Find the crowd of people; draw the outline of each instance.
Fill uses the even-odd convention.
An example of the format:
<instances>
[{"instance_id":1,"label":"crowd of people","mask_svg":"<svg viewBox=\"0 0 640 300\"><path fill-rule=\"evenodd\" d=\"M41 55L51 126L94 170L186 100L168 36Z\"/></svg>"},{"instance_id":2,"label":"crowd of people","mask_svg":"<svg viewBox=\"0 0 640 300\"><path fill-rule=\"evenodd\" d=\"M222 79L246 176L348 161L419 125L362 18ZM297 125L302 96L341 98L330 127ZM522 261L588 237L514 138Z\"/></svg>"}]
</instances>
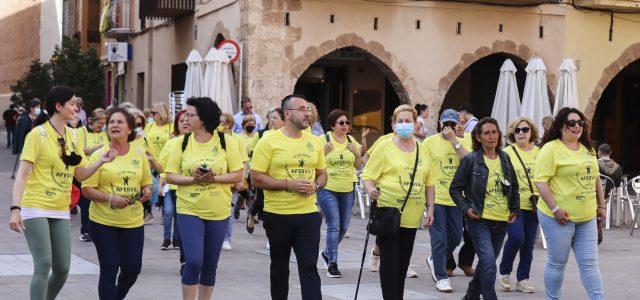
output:
<instances>
[{"instance_id":1,"label":"crowd of people","mask_svg":"<svg viewBox=\"0 0 640 300\"><path fill-rule=\"evenodd\" d=\"M477 118L467 109L445 109L438 117L438 132L431 134L427 105L399 105L390 119L393 132L380 137L369 147L371 129L364 128L356 139L348 113L337 109L328 113L325 133L315 106L300 95L286 95L279 107L269 110L264 125L249 99L242 100L239 114L224 113L211 98L189 98L185 109L172 114L165 103L156 103L145 113L129 103L85 113L73 88L61 86L52 89L42 103L38 98L28 102L22 114L4 114L6 120L11 119L12 137L7 141L20 156L12 197L10 228L24 234L35 263L30 288L31 299L54 299L65 284L70 266L71 250L69 221L74 187L81 191L77 204L81 217L80 240L94 243L100 266L98 292L100 299L124 299L142 270L145 225L153 222L152 205L162 207L163 241L160 250L179 249L183 299L210 299L213 292L221 250L231 250L233 222L246 206L246 230L251 234L262 219L270 255L270 294L272 299L288 299L291 250L296 256L302 299L321 299L321 279L317 267L318 259L326 264L328 278L343 277L338 265L340 243L348 232L357 184L361 183L372 202L369 232L377 236L369 261L369 270L379 273L383 299L403 299L405 278L417 276L410 263L418 229L428 228L431 254L425 258L437 291L452 293L450 278L458 266L470 279L464 299L497 299L495 282L505 291L536 292L529 279L538 227L542 228L548 242L547 261L544 274L545 298L558 300L570 249L574 250L584 288L591 299L605 299L597 259L598 229L607 215L599 172L616 177L622 169L610 159L611 147L605 144L594 150L589 139L590 122L576 108L564 108L553 118L545 121L544 133L538 130L531 119L520 117L503 129L494 118ZM520 254L513 287L510 279L516 255ZM326 222L326 242L321 246L321 223ZM460 247L457 263L453 254Z\"/></svg>"}]
</instances>

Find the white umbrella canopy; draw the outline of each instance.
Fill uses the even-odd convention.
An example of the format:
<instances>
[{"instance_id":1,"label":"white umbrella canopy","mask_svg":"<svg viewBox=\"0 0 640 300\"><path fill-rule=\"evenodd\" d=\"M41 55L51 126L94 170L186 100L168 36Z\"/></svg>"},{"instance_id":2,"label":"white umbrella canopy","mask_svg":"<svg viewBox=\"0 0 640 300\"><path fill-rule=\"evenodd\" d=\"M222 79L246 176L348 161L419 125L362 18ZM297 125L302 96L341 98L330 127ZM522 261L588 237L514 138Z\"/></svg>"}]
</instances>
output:
<instances>
[{"instance_id":1,"label":"white umbrella canopy","mask_svg":"<svg viewBox=\"0 0 640 300\"><path fill-rule=\"evenodd\" d=\"M573 60L571 59L564 59L559 69L560 73L560 78L557 89L555 105L554 104L553 115L555 116L561 108L567 107L578 108L578 103L577 84L576 73L577 69Z\"/></svg>"},{"instance_id":2,"label":"white umbrella canopy","mask_svg":"<svg viewBox=\"0 0 640 300\"><path fill-rule=\"evenodd\" d=\"M516 67L510 59L506 59L501 67L499 79L493 106L491 116L498 121L499 126L504 135L506 136L507 128L508 124L519 117L521 106L517 83L515 75L517 71Z\"/></svg>"},{"instance_id":3,"label":"white umbrella canopy","mask_svg":"<svg viewBox=\"0 0 640 300\"><path fill-rule=\"evenodd\" d=\"M541 58L535 58L530 60L526 69L527 74L523 96L520 116L525 116L531 119L540 131L542 127L542 119L546 116L550 116L551 112L546 77L546 68Z\"/></svg>"},{"instance_id":4,"label":"white umbrella canopy","mask_svg":"<svg viewBox=\"0 0 640 300\"><path fill-rule=\"evenodd\" d=\"M203 92L203 96L209 97L217 103L222 112L233 113L232 105L233 101L234 93L230 62L225 53L214 48L211 48L205 58L205 70Z\"/></svg>"},{"instance_id":5,"label":"white umbrella canopy","mask_svg":"<svg viewBox=\"0 0 640 300\"><path fill-rule=\"evenodd\" d=\"M193 97L197 97L201 96L203 83L202 66L203 59L197 50L193 49L190 53L186 61L187 67L187 71L185 84L184 93L186 99Z\"/></svg>"}]
</instances>

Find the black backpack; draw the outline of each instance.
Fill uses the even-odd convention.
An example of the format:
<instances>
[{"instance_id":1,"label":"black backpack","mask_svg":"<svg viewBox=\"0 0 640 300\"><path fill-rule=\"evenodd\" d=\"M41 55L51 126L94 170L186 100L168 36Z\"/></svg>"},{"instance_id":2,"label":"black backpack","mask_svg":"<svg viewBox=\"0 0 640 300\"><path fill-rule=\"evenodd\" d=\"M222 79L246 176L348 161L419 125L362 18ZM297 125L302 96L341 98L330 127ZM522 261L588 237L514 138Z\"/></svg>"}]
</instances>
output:
<instances>
[{"instance_id":1,"label":"black backpack","mask_svg":"<svg viewBox=\"0 0 640 300\"><path fill-rule=\"evenodd\" d=\"M225 134L222 132L218 131L217 133L219 137L222 149L226 151L226 147ZM184 152L188 144L188 143L191 133L186 133L182 142L181 148L183 152Z\"/></svg>"}]
</instances>

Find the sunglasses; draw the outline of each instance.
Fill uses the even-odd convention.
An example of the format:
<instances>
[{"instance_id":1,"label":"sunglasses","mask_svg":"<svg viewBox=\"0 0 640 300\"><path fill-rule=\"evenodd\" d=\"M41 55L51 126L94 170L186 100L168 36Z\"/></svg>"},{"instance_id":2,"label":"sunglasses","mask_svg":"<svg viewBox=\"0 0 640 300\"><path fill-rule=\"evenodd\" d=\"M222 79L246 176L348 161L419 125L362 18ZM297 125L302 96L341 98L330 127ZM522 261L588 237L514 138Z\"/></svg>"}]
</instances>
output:
<instances>
[{"instance_id":1,"label":"sunglasses","mask_svg":"<svg viewBox=\"0 0 640 300\"><path fill-rule=\"evenodd\" d=\"M443 127L449 127L455 129L455 128L457 124L454 122L450 122L448 121L443 123Z\"/></svg>"},{"instance_id":2,"label":"sunglasses","mask_svg":"<svg viewBox=\"0 0 640 300\"><path fill-rule=\"evenodd\" d=\"M63 162L66 166L77 166L82 161L82 157L79 155L74 151L71 152L71 154L67 155L66 150L67 149L66 142L63 138L58 138L58 143L61 148L61 151L60 156Z\"/></svg>"},{"instance_id":3,"label":"sunglasses","mask_svg":"<svg viewBox=\"0 0 640 300\"><path fill-rule=\"evenodd\" d=\"M158 114L158 112L156 111L151 111L152 116L153 115Z\"/></svg>"},{"instance_id":4,"label":"sunglasses","mask_svg":"<svg viewBox=\"0 0 640 300\"><path fill-rule=\"evenodd\" d=\"M339 121L335 123L341 125L339 126L343 126L346 125L348 126L352 123L349 121Z\"/></svg>"},{"instance_id":5,"label":"sunglasses","mask_svg":"<svg viewBox=\"0 0 640 300\"><path fill-rule=\"evenodd\" d=\"M141 127L144 125L141 123L136 123L136 127Z\"/></svg>"},{"instance_id":6,"label":"sunglasses","mask_svg":"<svg viewBox=\"0 0 640 300\"><path fill-rule=\"evenodd\" d=\"M577 125L583 128L586 124L586 122L582 120L569 120L565 123L567 127L571 128L576 126Z\"/></svg>"},{"instance_id":7,"label":"sunglasses","mask_svg":"<svg viewBox=\"0 0 640 300\"><path fill-rule=\"evenodd\" d=\"M530 128L528 127L523 127L521 128L515 128L514 132L516 133L514 134L518 134L521 133L521 132L525 134L529 132L530 130Z\"/></svg>"}]
</instances>

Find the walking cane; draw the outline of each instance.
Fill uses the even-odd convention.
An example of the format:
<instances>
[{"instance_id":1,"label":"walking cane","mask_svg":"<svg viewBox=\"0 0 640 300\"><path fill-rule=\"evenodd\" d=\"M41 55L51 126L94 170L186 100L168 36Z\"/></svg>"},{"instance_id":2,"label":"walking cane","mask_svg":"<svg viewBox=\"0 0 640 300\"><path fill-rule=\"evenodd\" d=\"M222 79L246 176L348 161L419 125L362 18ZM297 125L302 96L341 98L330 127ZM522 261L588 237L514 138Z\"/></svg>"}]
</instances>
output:
<instances>
[{"instance_id":1,"label":"walking cane","mask_svg":"<svg viewBox=\"0 0 640 300\"><path fill-rule=\"evenodd\" d=\"M17 156L16 154L16 159L14 165L13 172L11 178L11 179L15 179L15 174L19 159L20 155L19 153Z\"/></svg>"},{"instance_id":2,"label":"walking cane","mask_svg":"<svg viewBox=\"0 0 640 300\"><path fill-rule=\"evenodd\" d=\"M366 234L363 253L358 277L356 290L354 300L357 300L360 283L365 259L366 256L368 243L370 234L368 230L371 223L372 219L375 215L375 211L377 207L377 201L373 201L371 202L370 211L370 215L366 228Z\"/></svg>"}]
</instances>

